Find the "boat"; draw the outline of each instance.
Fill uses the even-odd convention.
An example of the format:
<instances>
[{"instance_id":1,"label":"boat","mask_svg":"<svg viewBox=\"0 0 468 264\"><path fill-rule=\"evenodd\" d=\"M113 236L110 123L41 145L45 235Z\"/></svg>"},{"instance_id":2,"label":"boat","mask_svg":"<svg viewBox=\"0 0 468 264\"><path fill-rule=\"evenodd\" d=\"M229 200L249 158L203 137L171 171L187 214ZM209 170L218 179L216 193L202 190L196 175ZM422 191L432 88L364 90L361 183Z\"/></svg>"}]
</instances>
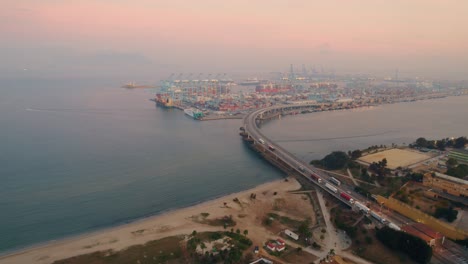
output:
<instances>
[{"instance_id":1,"label":"boat","mask_svg":"<svg viewBox=\"0 0 468 264\"><path fill-rule=\"evenodd\" d=\"M165 108L170 108L174 107L174 103L173 102L172 97L167 94L156 94L156 96L154 100L158 106L161 106Z\"/></svg>"},{"instance_id":2,"label":"boat","mask_svg":"<svg viewBox=\"0 0 468 264\"><path fill-rule=\"evenodd\" d=\"M245 86L254 85L258 85L262 82L256 78L250 78L246 80L240 82L239 84Z\"/></svg>"},{"instance_id":3,"label":"boat","mask_svg":"<svg viewBox=\"0 0 468 264\"><path fill-rule=\"evenodd\" d=\"M196 109L190 108L186 109L184 109L184 113L189 116L193 118L194 119L199 120L203 118L203 112L200 111Z\"/></svg>"}]
</instances>

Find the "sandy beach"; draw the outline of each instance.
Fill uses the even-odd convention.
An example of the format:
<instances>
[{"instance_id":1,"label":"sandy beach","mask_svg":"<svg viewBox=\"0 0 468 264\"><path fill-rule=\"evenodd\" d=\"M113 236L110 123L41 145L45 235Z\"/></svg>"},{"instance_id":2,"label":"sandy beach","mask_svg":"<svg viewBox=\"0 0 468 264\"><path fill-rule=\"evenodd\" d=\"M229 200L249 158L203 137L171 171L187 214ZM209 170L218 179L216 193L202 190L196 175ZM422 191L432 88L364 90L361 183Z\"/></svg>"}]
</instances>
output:
<instances>
[{"instance_id":1,"label":"sandy beach","mask_svg":"<svg viewBox=\"0 0 468 264\"><path fill-rule=\"evenodd\" d=\"M201 213L208 213L211 219L228 215L232 215L237 223L236 228L249 228L249 235L256 243L260 243L269 236L275 234L270 234L262 229L260 215L265 213L272 209L274 199L288 195L288 191L300 189L300 184L294 180L285 181L284 179L260 185L255 188L225 196L189 207L176 210L112 228L62 240L48 243L0 257L0 263L16 264L31 263L38 263L43 264L78 255L104 250L122 250L132 245L143 244L149 241L175 235L190 234L194 229L198 232L224 230L219 226L213 226L194 221ZM304 201L302 205L299 198L295 205L289 208L298 212L302 212L305 206L310 206L309 201ZM258 194L254 202L249 198L252 193ZM238 217L241 212L246 215L252 214L252 217ZM240 203L233 202L233 198L238 198ZM252 225L260 225L254 229Z\"/></svg>"}]
</instances>

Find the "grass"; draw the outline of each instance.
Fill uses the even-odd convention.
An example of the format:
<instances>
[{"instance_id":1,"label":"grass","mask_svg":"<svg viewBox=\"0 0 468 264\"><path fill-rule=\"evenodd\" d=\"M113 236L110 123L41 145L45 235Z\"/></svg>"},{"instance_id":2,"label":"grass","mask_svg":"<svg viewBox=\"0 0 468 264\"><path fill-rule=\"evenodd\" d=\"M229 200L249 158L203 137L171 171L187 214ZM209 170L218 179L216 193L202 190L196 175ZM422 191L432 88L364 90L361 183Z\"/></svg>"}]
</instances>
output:
<instances>
[{"instance_id":1,"label":"grass","mask_svg":"<svg viewBox=\"0 0 468 264\"><path fill-rule=\"evenodd\" d=\"M297 228L301 225L301 221L289 218L290 217L285 216L281 216L275 213L268 213L268 217L270 217L289 227L296 228Z\"/></svg>"},{"instance_id":2,"label":"grass","mask_svg":"<svg viewBox=\"0 0 468 264\"><path fill-rule=\"evenodd\" d=\"M179 243L184 239L180 236L173 236L149 242L143 245L132 246L124 250L116 252L110 251L100 251L73 257L53 262L56 264L79 264L83 263L92 264L102 264L139 263L143 264L150 263L183 263L182 259L182 250Z\"/></svg>"}]
</instances>

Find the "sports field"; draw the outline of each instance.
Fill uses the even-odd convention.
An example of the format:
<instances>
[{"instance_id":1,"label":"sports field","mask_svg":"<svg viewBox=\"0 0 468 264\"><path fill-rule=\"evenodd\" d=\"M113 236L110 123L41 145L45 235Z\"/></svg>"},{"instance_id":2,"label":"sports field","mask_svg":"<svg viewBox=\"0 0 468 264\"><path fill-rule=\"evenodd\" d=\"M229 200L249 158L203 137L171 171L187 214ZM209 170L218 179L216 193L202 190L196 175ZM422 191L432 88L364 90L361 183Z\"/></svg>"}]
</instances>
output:
<instances>
[{"instance_id":1,"label":"sports field","mask_svg":"<svg viewBox=\"0 0 468 264\"><path fill-rule=\"evenodd\" d=\"M398 149L391 149L380 152L364 156L358 159L361 161L371 164L371 163L380 161L384 158L388 159L387 160L387 168L391 169L395 169L398 167L406 167L411 165L425 160L431 158L431 156L414 151Z\"/></svg>"}]
</instances>

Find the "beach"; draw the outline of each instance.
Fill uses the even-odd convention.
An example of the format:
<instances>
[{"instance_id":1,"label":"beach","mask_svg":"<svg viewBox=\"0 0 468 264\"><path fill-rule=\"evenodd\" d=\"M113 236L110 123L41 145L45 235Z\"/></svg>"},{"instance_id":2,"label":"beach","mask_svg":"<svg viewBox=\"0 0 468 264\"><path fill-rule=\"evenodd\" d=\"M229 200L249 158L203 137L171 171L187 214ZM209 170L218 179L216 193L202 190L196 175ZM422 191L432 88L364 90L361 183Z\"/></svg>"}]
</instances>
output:
<instances>
[{"instance_id":1,"label":"beach","mask_svg":"<svg viewBox=\"0 0 468 264\"><path fill-rule=\"evenodd\" d=\"M213 226L199 221L201 213L209 214L208 218L213 219L225 216L232 216L237 223L234 228L249 229L249 237L256 243L260 243L274 234L265 230L261 226L261 216L271 210L274 199L282 199L289 194L288 191L300 189L300 184L291 178L287 181L282 179L260 185L254 188L225 196L189 207L176 210L143 219L127 224L95 232L48 243L16 252L0 257L0 263L18 264L29 263L36 263L40 264L51 263L58 260L97 251L110 250L118 251L133 245L143 244L147 242L165 237L177 235L189 235L194 229L198 232L223 230L223 226ZM293 206L288 205L288 209L300 213L305 206L310 206L309 202L296 195L297 199ZM249 199L252 193L256 194L256 200ZM238 198L239 202L233 202L234 198ZM254 229L253 225L260 225Z\"/></svg>"}]
</instances>

